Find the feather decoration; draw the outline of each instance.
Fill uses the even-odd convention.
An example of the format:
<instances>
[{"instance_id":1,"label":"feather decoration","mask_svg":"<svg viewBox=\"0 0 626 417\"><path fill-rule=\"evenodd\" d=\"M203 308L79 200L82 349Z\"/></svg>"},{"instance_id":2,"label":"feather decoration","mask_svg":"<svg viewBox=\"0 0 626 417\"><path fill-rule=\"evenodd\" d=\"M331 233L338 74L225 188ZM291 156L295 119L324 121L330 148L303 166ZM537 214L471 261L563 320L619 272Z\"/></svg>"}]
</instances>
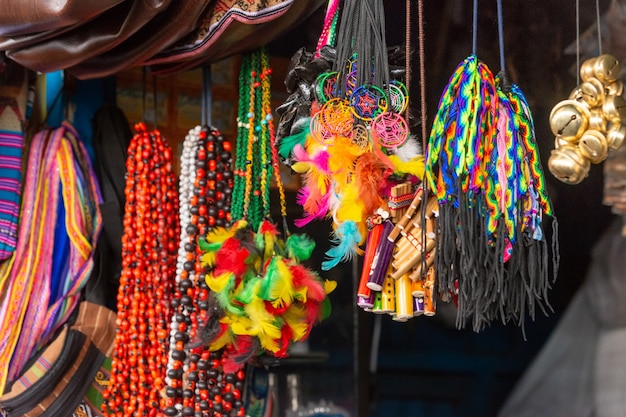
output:
<instances>
[{"instance_id":1,"label":"feather decoration","mask_svg":"<svg viewBox=\"0 0 626 417\"><path fill-rule=\"evenodd\" d=\"M408 174L413 175L418 178L422 178L424 174L425 169L424 158L422 155L418 155L408 160L403 160L400 156L396 155L390 155L389 158L392 161L394 168L393 170L395 174Z\"/></svg>"},{"instance_id":2,"label":"feather decoration","mask_svg":"<svg viewBox=\"0 0 626 417\"><path fill-rule=\"evenodd\" d=\"M410 135L408 139L400 147L396 148L394 154L389 157L394 156L404 162L408 162L419 156L423 157L424 155L421 143L414 135Z\"/></svg>"},{"instance_id":3,"label":"feather decoration","mask_svg":"<svg viewBox=\"0 0 626 417\"><path fill-rule=\"evenodd\" d=\"M363 154L364 150L358 146L352 143L350 139L342 136L337 136L335 142L335 143L332 147L332 152L329 153L329 170L332 175L332 179L338 188L351 182L355 164L357 158Z\"/></svg>"},{"instance_id":4,"label":"feather decoration","mask_svg":"<svg viewBox=\"0 0 626 417\"><path fill-rule=\"evenodd\" d=\"M309 259L316 245L315 241L312 240L308 235L304 234L292 234L287 238L286 245L287 256L297 262L305 261Z\"/></svg>"},{"instance_id":5,"label":"feather decoration","mask_svg":"<svg viewBox=\"0 0 626 417\"><path fill-rule=\"evenodd\" d=\"M207 234L205 238L200 238L198 244L199 242L199 247L202 252L216 251L222 243L234 236L236 232L246 227L248 222L244 220L240 220L233 223L232 227L226 228L216 228L212 230ZM217 244L218 246L212 245Z\"/></svg>"},{"instance_id":6,"label":"feather decoration","mask_svg":"<svg viewBox=\"0 0 626 417\"><path fill-rule=\"evenodd\" d=\"M299 305L291 305L282 317L286 325L291 329L292 335L292 339L295 341L305 340L310 331L311 325L315 323L307 322L307 313L306 309Z\"/></svg>"},{"instance_id":7,"label":"feather decoration","mask_svg":"<svg viewBox=\"0 0 626 417\"><path fill-rule=\"evenodd\" d=\"M337 192L339 195L340 204L332 215L336 224L347 221L351 221L357 223L363 222L369 213L365 211L364 203L359 196L359 184L355 181L345 184L341 188L337 187Z\"/></svg>"},{"instance_id":8,"label":"feather decoration","mask_svg":"<svg viewBox=\"0 0 626 417\"><path fill-rule=\"evenodd\" d=\"M281 334L280 330L275 321L275 317L268 312L265 308L263 300L256 296L251 302L244 307L250 324L249 330L248 334L257 336L262 347L272 352L276 352L279 348L277 341L280 338ZM235 328L232 330L236 332Z\"/></svg>"},{"instance_id":9,"label":"feather decoration","mask_svg":"<svg viewBox=\"0 0 626 417\"><path fill-rule=\"evenodd\" d=\"M234 296L237 301L244 305L249 303L259 293L261 284L261 278L257 276L254 276L247 279L243 282L241 290L237 292Z\"/></svg>"},{"instance_id":10,"label":"feather decoration","mask_svg":"<svg viewBox=\"0 0 626 417\"><path fill-rule=\"evenodd\" d=\"M265 220L260 223L258 234L257 232L254 236L254 240L256 247L262 251L263 255L263 259L269 259L272 255L274 251L276 242L279 235L279 232L275 224L269 221Z\"/></svg>"},{"instance_id":11,"label":"feather decoration","mask_svg":"<svg viewBox=\"0 0 626 417\"><path fill-rule=\"evenodd\" d=\"M344 261L350 261L361 252L359 247L362 237L357 224L355 221L346 221L339 224L337 228L333 233L331 241L335 246L331 247L326 253L327 260L322 262L322 270L330 270L341 262Z\"/></svg>"},{"instance_id":12,"label":"feather decoration","mask_svg":"<svg viewBox=\"0 0 626 417\"><path fill-rule=\"evenodd\" d=\"M296 145L293 150L294 158L296 162L293 169L300 173L308 171L308 169L303 169L314 167L323 173L328 174L329 172L329 162L330 154L326 148L322 148L314 152L310 152L301 145ZM297 169L301 166L303 168Z\"/></svg>"},{"instance_id":13,"label":"feather decoration","mask_svg":"<svg viewBox=\"0 0 626 417\"><path fill-rule=\"evenodd\" d=\"M267 269L266 277L269 282L269 298L263 298L267 300L271 300L273 307L280 307L290 305L293 301L293 290L292 275L283 258L275 255Z\"/></svg>"},{"instance_id":14,"label":"feather decoration","mask_svg":"<svg viewBox=\"0 0 626 417\"><path fill-rule=\"evenodd\" d=\"M355 169L354 181L358 186L358 199L361 201L364 208L364 213L366 216L374 213L374 211L382 206L384 202L379 192L387 185L386 181L392 171L385 166L381 164L380 160L377 156L370 152L365 152L356 160Z\"/></svg>"},{"instance_id":15,"label":"feather decoration","mask_svg":"<svg viewBox=\"0 0 626 417\"><path fill-rule=\"evenodd\" d=\"M212 250L202 254L200 258L202 264L205 268L210 269L214 267L215 266L216 258L216 251Z\"/></svg>"},{"instance_id":16,"label":"feather decoration","mask_svg":"<svg viewBox=\"0 0 626 417\"><path fill-rule=\"evenodd\" d=\"M250 253L247 249L243 247L242 242L232 237L225 241L217 252L216 256L219 260L219 264L215 265L215 274L220 275L224 272L232 272L236 277L240 278L247 269L246 262L250 254Z\"/></svg>"},{"instance_id":17,"label":"feather decoration","mask_svg":"<svg viewBox=\"0 0 626 417\"><path fill-rule=\"evenodd\" d=\"M258 353L259 345L253 337L245 335L242 335L235 338L232 345L225 351L223 365L223 369L224 373L233 373L242 368L244 364L248 362Z\"/></svg>"},{"instance_id":18,"label":"feather decoration","mask_svg":"<svg viewBox=\"0 0 626 417\"><path fill-rule=\"evenodd\" d=\"M213 274L207 274L205 279L209 289L215 293L219 293L223 292L228 285L231 290L234 289L235 276L232 272L228 271L222 271L219 275Z\"/></svg>"},{"instance_id":19,"label":"feather decoration","mask_svg":"<svg viewBox=\"0 0 626 417\"><path fill-rule=\"evenodd\" d=\"M304 178L304 186L298 191L297 198L297 202L304 208L304 217L301 219L295 219L294 224L298 227L302 227L314 220L321 220L328 214L329 208L329 204L331 193L322 194L320 189L315 186L309 187L306 175Z\"/></svg>"},{"instance_id":20,"label":"feather decoration","mask_svg":"<svg viewBox=\"0 0 626 417\"><path fill-rule=\"evenodd\" d=\"M210 350L215 351L223 348L228 345L233 343L233 335L230 329L230 325L229 324L230 320L228 317L224 317L220 323L220 329L217 337L211 342L210 346Z\"/></svg>"},{"instance_id":21,"label":"feather decoration","mask_svg":"<svg viewBox=\"0 0 626 417\"><path fill-rule=\"evenodd\" d=\"M292 277L293 286L296 293L296 299L301 302L305 303L310 299L318 302L326 297L323 286L316 273L300 264L293 264L289 266Z\"/></svg>"},{"instance_id":22,"label":"feather decoration","mask_svg":"<svg viewBox=\"0 0 626 417\"><path fill-rule=\"evenodd\" d=\"M235 315L242 315L243 311L242 307L233 303L232 294L235 288L235 278L234 274L225 273L225 275L229 275L231 278L225 284L220 292L215 292L215 298L218 303L220 307L225 313L229 313ZM210 284L208 281L207 284L210 288Z\"/></svg>"},{"instance_id":23,"label":"feather decoration","mask_svg":"<svg viewBox=\"0 0 626 417\"><path fill-rule=\"evenodd\" d=\"M292 128L292 132L297 132L289 136L282 137L277 144L278 152L282 159L288 161L292 155L295 147L298 146L304 147L310 132L310 118L301 118L295 122Z\"/></svg>"},{"instance_id":24,"label":"feather decoration","mask_svg":"<svg viewBox=\"0 0 626 417\"><path fill-rule=\"evenodd\" d=\"M274 353L277 358L283 358L288 356L287 351L290 345L290 343L293 337L293 332L290 326L285 323L281 328L281 336L278 342L279 344L279 349Z\"/></svg>"}]
</instances>

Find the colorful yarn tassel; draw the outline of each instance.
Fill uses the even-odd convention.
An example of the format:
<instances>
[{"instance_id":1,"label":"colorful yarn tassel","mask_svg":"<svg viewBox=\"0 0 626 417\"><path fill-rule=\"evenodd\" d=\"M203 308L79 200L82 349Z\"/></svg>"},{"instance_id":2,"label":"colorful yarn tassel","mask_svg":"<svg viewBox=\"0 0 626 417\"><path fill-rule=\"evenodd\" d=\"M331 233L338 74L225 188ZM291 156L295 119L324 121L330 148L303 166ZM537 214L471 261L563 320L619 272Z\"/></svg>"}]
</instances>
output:
<instances>
[{"instance_id":1,"label":"colorful yarn tassel","mask_svg":"<svg viewBox=\"0 0 626 417\"><path fill-rule=\"evenodd\" d=\"M426 179L440 206L440 237L438 243L437 267L440 292L458 293L458 325L462 326L470 319L475 330L480 330L492 320L514 321L521 325L527 312L533 317L537 305L541 308L546 307L550 272L556 277L556 260L551 272L548 267L548 249L541 222L544 214L553 216L552 206L547 194L529 106L519 87L508 82L504 73L494 77L488 67L472 54L457 67L442 95L431 133L426 161ZM554 260L559 253L553 252Z\"/></svg>"}]
</instances>

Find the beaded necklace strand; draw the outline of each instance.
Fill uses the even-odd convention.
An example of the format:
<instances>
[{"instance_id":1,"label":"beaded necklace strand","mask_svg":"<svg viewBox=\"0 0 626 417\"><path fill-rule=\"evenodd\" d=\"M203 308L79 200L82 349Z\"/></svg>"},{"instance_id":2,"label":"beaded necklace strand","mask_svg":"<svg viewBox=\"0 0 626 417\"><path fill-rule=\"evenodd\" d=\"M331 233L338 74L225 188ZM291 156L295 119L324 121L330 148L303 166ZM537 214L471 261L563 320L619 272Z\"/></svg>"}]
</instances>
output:
<instances>
[{"instance_id":1,"label":"beaded necklace strand","mask_svg":"<svg viewBox=\"0 0 626 417\"><path fill-rule=\"evenodd\" d=\"M244 414L242 398L244 371L233 374L224 373L221 368L221 351L210 352L202 340L203 325L207 322L212 311L209 289L205 281L205 272L199 258L200 253L197 247L197 240L206 236L213 228L226 226L230 221L230 210L233 181L231 166L230 144L220 132L213 128L197 126L189 132L183 145L180 182L181 210L180 214L181 234L177 272L177 290L172 301L174 311L170 336L170 353L168 365L165 416L235 416Z\"/></svg>"},{"instance_id":2,"label":"beaded necklace strand","mask_svg":"<svg viewBox=\"0 0 626 417\"><path fill-rule=\"evenodd\" d=\"M156 129L149 133L142 122L135 126L137 133L130 142L127 162L126 203L125 207L122 270L117 301L118 325L113 355L109 385L104 394L103 413L108 416L153 416L159 413L165 403L160 391L164 387L169 346L168 323L171 311L170 302L174 290L178 240L180 236L178 213L178 194L175 188L176 181L172 167L172 152L167 142Z\"/></svg>"}]
</instances>

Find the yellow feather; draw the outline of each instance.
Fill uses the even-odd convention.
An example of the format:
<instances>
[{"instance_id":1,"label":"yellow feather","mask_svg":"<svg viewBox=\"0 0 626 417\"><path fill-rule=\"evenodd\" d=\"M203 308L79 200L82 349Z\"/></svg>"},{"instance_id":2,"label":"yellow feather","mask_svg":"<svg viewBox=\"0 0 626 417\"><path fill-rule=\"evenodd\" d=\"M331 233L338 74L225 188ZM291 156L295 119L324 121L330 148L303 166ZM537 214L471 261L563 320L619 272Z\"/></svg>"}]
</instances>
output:
<instances>
[{"instance_id":1,"label":"yellow feather","mask_svg":"<svg viewBox=\"0 0 626 417\"><path fill-rule=\"evenodd\" d=\"M335 281L325 280L324 285L324 291L326 294L330 294L333 290L334 291L337 286L337 282Z\"/></svg>"},{"instance_id":2,"label":"yellow feather","mask_svg":"<svg viewBox=\"0 0 626 417\"><path fill-rule=\"evenodd\" d=\"M343 136L336 136L334 145L329 151L329 168L332 173L335 174L351 172L354 168L354 164L358 156L360 156L365 150L353 143L350 139Z\"/></svg>"},{"instance_id":3,"label":"yellow feather","mask_svg":"<svg viewBox=\"0 0 626 417\"><path fill-rule=\"evenodd\" d=\"M229 228L216 228L209 232L206 237L206 241L210 243L221 243L234 236L237 231L247 226L247 220L240 220L236 222Z\"/></svg>"},{"instance_id":4,"label":"yellow feather","mask_svg":"<svg viewBox=\"0 0 626 417\"><path fill-rule=\"evenodd\" d=\"M353 183L342 186L339 190L341 203L335 214L335 218L336 222L354 221L356 223L361 223L364 219L364 214L363 212L364 208L358 196L358 191L357 184Z\"/></svg>"},{"instance_id":5,"label":"yellow feather","mask_svg":"<svg viewBox=\"0 0 626 417\"><path fill-rule=\"evenodd\" d=\"M288 308L285 312L282 317L292 330L293 334L292 340L297 341L301 340L308 332L308 325L305 320L306 320L306 310L302 306L294 304Z\"/></svg>"},{"instance_id":6,"label":"yellow feather","mask_svg":"<svg viewBox=\"0 0 626 417\"><path fill-rule=\"evenodd\" d=\"M326 194L328 186L330 180L330 176L322 172L314 166L316 165L309 162L295 162L291 167L293 171L302 174L306 174L304 182L310 186L314 185L319 189L321 194Z\"/></svg>"},{"instance_id":7,"label":"yellow feather","mask_svg":"<svg viewBox=\"0 0 626 417\"><path fill-rule=\"evenodd\" d=\"M270 297L272 301L272 305L275 307L281 307L289 305L293 302L294 291L293 286L293 277L289 269L282 258L271 261L274 265L271 281Z\"/></svg>"},{"instance_id":8,"label":"yellow feather","mask_svg":"<svg viewBox=\"0 0 626 417\"><path fill-rule=\"evenodd\" d=\"M246 304L244 308L253 326L248 330L258 337L262 347L273 352L279 351L279 346L277 340L281 335L280 329L276 324L275 317L266 310L263 300L257 297L255 297L250 303Z\"/></svg>"},{"instance_id":9,"label":"yellow feather","mask_svg":"<svg viewBox=\"0 0 626 417\"><path fill-rule=\"evenodd\" d=\"M215 351L221 349L227 345L233 343L232 332L228 330L225 331L216 339L208 346L211 351ZM226 323L228 320L225 316L220 322Z\"/></svg>"},{"instance_id":10,"label":"yellow feather","mask_svg":"<svg viewBox=\"0 0 626 417\"><path fill-rule=\"evenodd\" d=\"M220 292L224 290L224 289L231 279L234 279L234 274L231 272L225 272L220 275L216 277L212 274L207 274L206 278L206 282L210 289L214 292Z\"/></svg>"},{"instance_id":11,"label":"yellow feather","mask_svg":"<svg viewBox=\"0 0 626 417\"><path fill-rule=\"evenodd\" d=\"M201 257L201 264L207 268L212 268L215 264L216 256L216 252L205 252Z\"/></svg>"},{"instance_id":12,"label":"yellow feather","mask_svg":"<svg viewBox=\"0 0 626 417\"><path fill-rule=\"evenodd\" d=\"M301 287L298 289L294 289L293 295L294 299L295 299L303 303L307 303L307 287Z\"/></svg>"},{"instance_id":13,"label":"yellow feather","mask_svg":"<svg viewBox=\"0 0 626 417\"><path fill-rule=\"evenodd\" d=\"M254 328L254 324L249 318L241 316L243 317L237 317L230 321L230 324L232 332L237 335L245 335L256 336L259 330Z\"/></svg>"},{"instance_id":14,"label":"yellow feather","mask_svg":"<svg viewBox=\"0 0 626 417\"><path fill-rule=\"evenodd\" d=\"M406 162L402 160L396 155L390 155L389 158L392 162L394 166L394 172L402 174L411 174L419 178L423 177L425 170L424 158L423 155L419 155Z\"/></svg>"}]
</instances>

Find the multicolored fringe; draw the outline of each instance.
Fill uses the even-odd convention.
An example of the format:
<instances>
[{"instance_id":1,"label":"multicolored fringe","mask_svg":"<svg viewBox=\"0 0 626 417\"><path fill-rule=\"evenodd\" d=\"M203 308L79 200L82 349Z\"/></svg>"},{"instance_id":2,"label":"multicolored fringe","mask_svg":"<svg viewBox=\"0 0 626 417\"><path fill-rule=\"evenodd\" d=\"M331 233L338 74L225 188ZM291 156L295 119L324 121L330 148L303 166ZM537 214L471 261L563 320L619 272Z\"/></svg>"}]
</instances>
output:
<instances>
[{"instance_id":1,"label":"multicolored fringe","mask_svg":"<svg viewBox=\"0 0 626 417\"><path fill-rule=\"evenodd\" d=\"M543 214L553 216L552 206L547 194L534 131L532 117L527 101L518 86L509 84L504 73L495 77L483 62L472 54L457 67L442 95L429 140L426 162L426 182L435 194L440 206L437 266L439 293L458 293L458 325L463 326L469 318L475 330L480 330L492 320L499 318L504 322L514 321L521 325L527 313L533 318L536 308L548 308L547 293L551 275L556 277L558 253L554 249L552 271L548 265L548 247L542 224ZM553 242L558 238L554 233Z\"/></svg>"}]
</instances>

